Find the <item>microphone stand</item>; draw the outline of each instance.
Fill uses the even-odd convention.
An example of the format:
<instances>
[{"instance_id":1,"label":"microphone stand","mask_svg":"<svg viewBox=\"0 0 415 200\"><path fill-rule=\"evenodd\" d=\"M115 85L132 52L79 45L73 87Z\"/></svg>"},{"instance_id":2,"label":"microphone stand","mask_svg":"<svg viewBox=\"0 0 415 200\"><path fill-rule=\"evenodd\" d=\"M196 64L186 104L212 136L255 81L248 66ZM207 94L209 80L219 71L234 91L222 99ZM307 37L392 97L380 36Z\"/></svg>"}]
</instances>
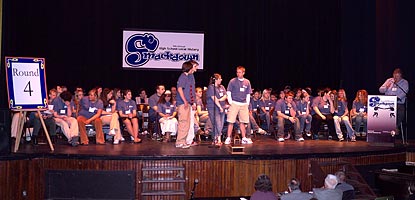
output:
<instances>
[{"instance_id":1,"label":"microphone stand","mask_svg":"<svg viewBox=\"0 0 415 200\"><path fill-rule=\"evenodd\" d=\"M194 199L194 195L196 187L197 183L198 185L199 180L197 178L196 180L195 178L193 187L191 191L191 195L190 200L193 200Z\"/></svg>"}]
</instances>

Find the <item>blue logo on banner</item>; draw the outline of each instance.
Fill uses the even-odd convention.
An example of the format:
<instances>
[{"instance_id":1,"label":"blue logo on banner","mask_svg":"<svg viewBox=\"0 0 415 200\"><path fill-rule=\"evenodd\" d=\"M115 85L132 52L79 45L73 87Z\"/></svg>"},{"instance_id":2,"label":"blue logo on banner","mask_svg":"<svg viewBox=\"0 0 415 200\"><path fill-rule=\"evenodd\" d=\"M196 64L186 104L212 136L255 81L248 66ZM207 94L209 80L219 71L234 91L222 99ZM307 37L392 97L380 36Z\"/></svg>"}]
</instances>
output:
<instances>
[{"instance_id":1,"label":"blue logo on banner","mask_svg":"<svg viewBox=\"0 0 415 200\"><path fill-rule=\"evenodd\" d=\"M145 33L143 34L136 34L129 37L126 43L126 48L127 54L125 58L125 60L128 65L136 67L146 64L149 60L150 59L142 54L153 52L157 49L159 45L159 41L153 34L149 33Z\"/></svg>"},{"instance_id":2,"label":"blue logo on banner","mask_svg":"<svg viewBox=\"0 0 415 200\"><path fill-rule=\"evenodd\" d=\"M371 97L369 100L369 105L370 107L374 107L378 105L380 102L380 98L376 96L377 97Z\"/></svg>"}]
</instances>

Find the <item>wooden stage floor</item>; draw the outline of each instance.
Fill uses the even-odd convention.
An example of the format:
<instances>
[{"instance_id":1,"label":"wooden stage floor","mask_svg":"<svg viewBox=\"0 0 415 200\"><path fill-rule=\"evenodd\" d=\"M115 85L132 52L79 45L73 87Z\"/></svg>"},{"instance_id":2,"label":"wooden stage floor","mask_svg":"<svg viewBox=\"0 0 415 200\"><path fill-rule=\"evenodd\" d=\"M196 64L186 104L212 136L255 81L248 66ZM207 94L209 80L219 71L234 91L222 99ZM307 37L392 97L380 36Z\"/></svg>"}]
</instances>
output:
<instances>
[{"instance_id":1,"label":"wooden stage floor","mask_svg":"<svg viewBox=\"0 0 415 200\"><path fill-rule=\"evenodd\" d=\"M375 145L362 140L355 142L340 142L332 140L306 140L303 142L297 142L293 140L288 140L282 143L277 141L270 136L261 136L253 138L254 143L247 145L240 145L244 147L244 154L231 154L230 145L223 145L219 148L209 148L211 141L202 141L199 145L187 149L176 148L174 142L166 143L152 140L149 138L144 138L142 143L138 144L134 144L129 142L123 142L118 145L114 145L108 142L104 145L97 145L92 142L87 146L80 145L75 147L65 144L64 140L59 140L54 146L55 150L52 152L47 144L33 145L29 143L21 144L19 150L15 153L11 153L11 156L45 157L64 157L69 158L73 157L82 159L93 158L113 159L118 160L133 160L137 159L144 160L159 160L180 159L187 160L200 159L205 160L248 159L253 160L293 159L316 158L343 157L370 155L376 155L388 153L406 152L406 148L395 141L395 146Z\"/></svg>"}]
</instances>

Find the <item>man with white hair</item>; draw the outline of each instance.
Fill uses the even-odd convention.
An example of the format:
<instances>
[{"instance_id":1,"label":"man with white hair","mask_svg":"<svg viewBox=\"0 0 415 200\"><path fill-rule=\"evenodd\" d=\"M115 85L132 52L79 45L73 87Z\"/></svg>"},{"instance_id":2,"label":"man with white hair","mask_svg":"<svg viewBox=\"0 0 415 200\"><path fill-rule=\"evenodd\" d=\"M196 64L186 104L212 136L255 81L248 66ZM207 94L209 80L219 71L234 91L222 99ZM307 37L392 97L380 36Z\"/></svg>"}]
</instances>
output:
<instances>
[{"instance_id":1,"label":"man with white hair","mask_svg":"<svg viewBox=\"0 0 415 200\"><path fill-rule=\"evenodd\" d=\"M336 176L332 174L328 174L325 179L324 188L315 188L313 189L314 197L315 198L319 200L342 200L342 198L343 192L340 190L335 188L338 183L338 180Z\"/></svg>"}]
</instances>

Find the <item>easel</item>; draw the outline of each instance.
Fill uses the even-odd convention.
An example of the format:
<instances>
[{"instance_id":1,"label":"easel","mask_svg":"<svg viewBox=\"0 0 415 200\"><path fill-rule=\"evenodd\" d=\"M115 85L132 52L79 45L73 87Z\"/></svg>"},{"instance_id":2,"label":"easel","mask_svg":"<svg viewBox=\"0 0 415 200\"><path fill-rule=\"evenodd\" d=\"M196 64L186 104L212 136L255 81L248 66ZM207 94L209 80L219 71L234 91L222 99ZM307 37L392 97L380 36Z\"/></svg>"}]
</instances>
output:
<instances>
[{"instance_id":1,"label":"easel","mask_svg":"<svg viewBox=\"0 0 415 200\"><path fill-rule=\"evenodd\" d=\"M17 109L19 110L14 110L19 112L18 124L18 128L17 132L15 145L14 150L13 152L17 152L17 151L19 147L23 129L24 125L26 121L26 117L27 111L36 111L38 115L40 120L45 134L50 147L51 151L54 151L54 148L52 143L48 132L41 113L39 112L42 110L38 109Z\"/></svg>"}]
</instances>

